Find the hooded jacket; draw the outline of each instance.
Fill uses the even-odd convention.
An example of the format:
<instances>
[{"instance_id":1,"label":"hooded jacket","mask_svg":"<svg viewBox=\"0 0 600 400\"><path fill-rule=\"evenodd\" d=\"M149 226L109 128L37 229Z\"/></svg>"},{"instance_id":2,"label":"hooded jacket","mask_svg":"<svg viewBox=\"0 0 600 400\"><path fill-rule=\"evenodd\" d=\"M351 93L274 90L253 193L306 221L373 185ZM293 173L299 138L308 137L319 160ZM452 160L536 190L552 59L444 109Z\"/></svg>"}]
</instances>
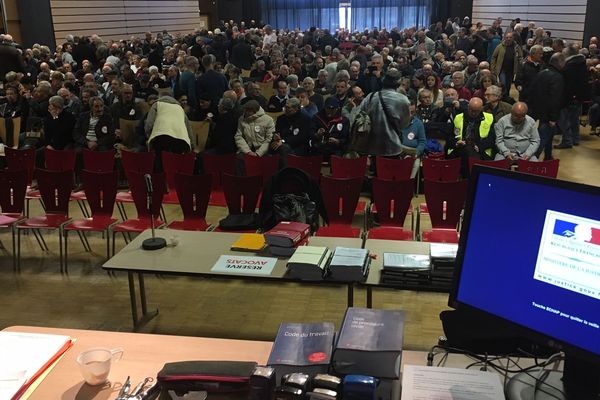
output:
<instances>
[{"instance_id":1,"label":"hooded jacket","mask_svg":"<svg viewBox=\"0 0 600 400\"><path fill-rule=\"evenodd\" d=\"M260 107L256 113L247 118L242 115L239 120L235 140L238 152L244 154L254 151L260 156L264 155L268 152L269 146L272 140L275 129L275 125L273 119L263 111Z\"/></svg>"}]
</instances>

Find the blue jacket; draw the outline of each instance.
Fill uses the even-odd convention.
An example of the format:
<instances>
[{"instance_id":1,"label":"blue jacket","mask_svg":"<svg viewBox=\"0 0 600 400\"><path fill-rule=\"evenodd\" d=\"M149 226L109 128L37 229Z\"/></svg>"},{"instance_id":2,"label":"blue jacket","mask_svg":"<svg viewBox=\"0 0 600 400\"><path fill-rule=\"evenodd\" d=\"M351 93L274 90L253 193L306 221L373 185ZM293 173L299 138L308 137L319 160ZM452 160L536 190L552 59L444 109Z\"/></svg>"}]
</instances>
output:
<instances>
[{"instance_id":1,"label":"blue jacket","mask_svg":"<svg viewBox=\"0 0 600 400\"><path fill-rule=\"evenodd\" d=\"M402 145L409 147L416 148L416 153L417 157L421 156L424 152L427 140L426 138L424 126L421 120L413 116L409 124L406 128L402 129Z\"/></svg>"}]
</instances>

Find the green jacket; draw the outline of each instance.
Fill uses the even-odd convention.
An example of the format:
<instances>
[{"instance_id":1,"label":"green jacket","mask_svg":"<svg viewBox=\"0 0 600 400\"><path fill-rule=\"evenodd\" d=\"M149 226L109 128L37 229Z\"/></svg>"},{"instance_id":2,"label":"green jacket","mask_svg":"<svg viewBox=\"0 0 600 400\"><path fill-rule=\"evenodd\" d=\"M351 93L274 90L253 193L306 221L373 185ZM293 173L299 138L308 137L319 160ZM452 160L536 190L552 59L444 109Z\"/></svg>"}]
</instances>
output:
<instances>
[{"instance_id":1,"label":"green jacket","mask_svg":"<svg viewBox=\"0 0 600 400\"><path fill-rule=\"evenodd\" d=\"M490 65L490 70L495 76L499 76L502 68L503 63L506 50L504 43L500 43L496 48L493 53ZM515 54L514 61L514 65L513 72L515 76L518 72L523 58L522 50L520 46L516 43L513 44Z\"/></svg>"}]
</instances>

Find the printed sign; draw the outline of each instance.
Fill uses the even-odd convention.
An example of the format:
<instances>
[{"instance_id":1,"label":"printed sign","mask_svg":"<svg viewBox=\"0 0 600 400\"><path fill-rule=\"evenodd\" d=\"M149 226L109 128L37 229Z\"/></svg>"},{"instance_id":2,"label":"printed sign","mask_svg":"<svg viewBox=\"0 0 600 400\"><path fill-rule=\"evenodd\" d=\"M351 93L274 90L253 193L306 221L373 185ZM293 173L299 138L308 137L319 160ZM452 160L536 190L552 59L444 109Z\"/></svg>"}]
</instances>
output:
<instances>
[{"instance_id":1,"label":"printed sign","mask_svg":"<svg viewBox=\"0 0 600 400\"><path fill-rule=\"evenodd\" d=\"M266 276L270 275L276 263L277 258L246 256L222 255L211 269L212 272L216 272L247 275L259 275Z\"/></svg>"}]
</instances>

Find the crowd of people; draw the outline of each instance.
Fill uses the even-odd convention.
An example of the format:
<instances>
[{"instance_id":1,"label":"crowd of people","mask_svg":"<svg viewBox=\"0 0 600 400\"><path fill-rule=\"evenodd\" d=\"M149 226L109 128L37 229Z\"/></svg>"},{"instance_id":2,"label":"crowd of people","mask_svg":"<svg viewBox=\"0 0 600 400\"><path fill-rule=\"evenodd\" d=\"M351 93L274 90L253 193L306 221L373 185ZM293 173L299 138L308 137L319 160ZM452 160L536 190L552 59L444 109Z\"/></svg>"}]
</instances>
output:
<instances>
[{"instance_id":1,"label":"crowd of people","mask_svg":"<svg viewBox=\"0 0 600 400\"><path fill-rule=\"evenodd\" d=\"M245 156L279 155L281 167L286 165L287 155L355 156L361 154L395 157L419 156L442 149L448 157L462 157L465 166L468 158L524 160L552 159L553 135L562 134L562 141L553 147L564 149L579 145L580 115L588 114L593 135L600 132L600 52L596 36L583 46L556 38L533 22L522 24L518 18L506 25L500 17L487 27L466 17L421 28L330 32L326 29L276 30L267 24L222 22L213 31L197 30L186 35L164 32L121 40L104 40L100 37L67 36L64 43L53 51L40 43L26 49L14 42L10 35L0 35L0 76L3 81L0 100L0 116L7 119L22 117L20 141L4 145L38 148L38 163L43 164L43 149L109 150L119 146L134 151L193 152L196 138L189 121L209 121L210 133L204 152ZM134 137L125 139L119 126L122 119L138 121ZM272 96L262 95L265 87L273 88Z\"/></svg>"}]
</instances>

